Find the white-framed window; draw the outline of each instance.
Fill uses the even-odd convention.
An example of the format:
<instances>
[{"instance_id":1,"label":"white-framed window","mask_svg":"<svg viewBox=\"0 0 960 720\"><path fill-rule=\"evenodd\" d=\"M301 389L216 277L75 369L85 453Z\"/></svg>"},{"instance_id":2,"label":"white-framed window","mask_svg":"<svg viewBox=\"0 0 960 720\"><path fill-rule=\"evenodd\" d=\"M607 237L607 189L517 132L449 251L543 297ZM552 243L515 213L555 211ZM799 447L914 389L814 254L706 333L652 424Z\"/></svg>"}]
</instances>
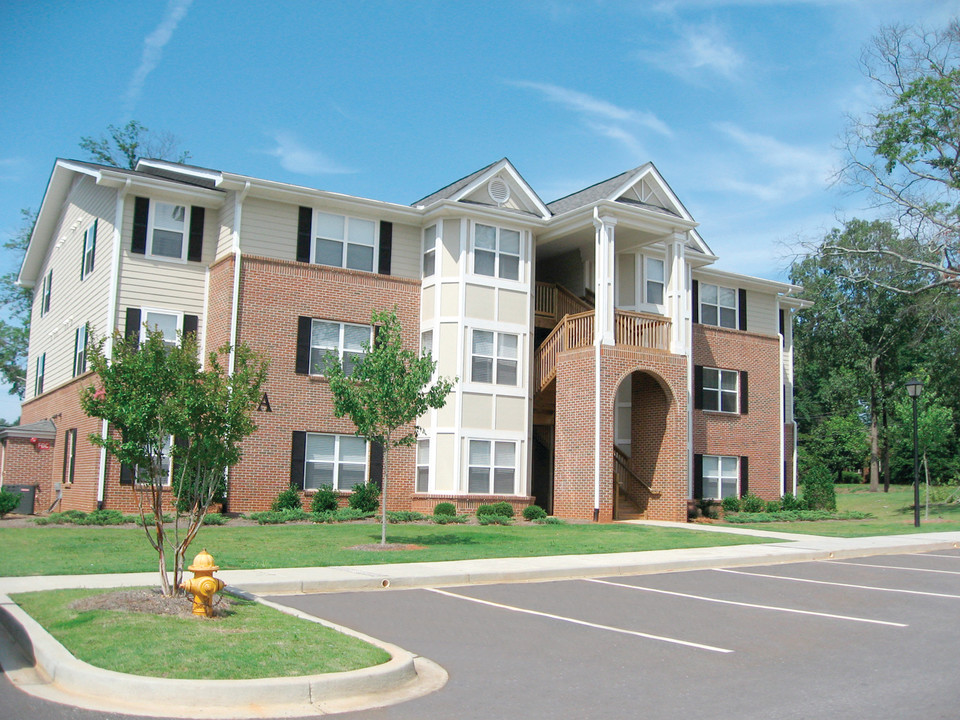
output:
<instances>
[{"instance_id":1,"label":"white-framed window","mask_svg":"<svg viewBox=\"0 0 960 720\"><path fill-rule=\"evenodd\" d=\"M142 345L146 340L146 334L148 330L155 330L162 333L164 342L168 347L176 347L179 343L178 333L182 330L183 314L171 311L148 309L142 309L142 323L140 331L140 341Z\"/></svg>"},{"instance_id":2,"label":"white-framed window","mask_svg":"<svg viewBox=\"0 0 960 720\"><path fill-rule=\"evenodd\" d=\"M617 306L628 309L635 308L645 304L661 306L664 302L665 280L665 265L662 259L630 252L617 254L616 268Z\"/></svg>"},{"instance_id":3,"label":"white-framed window","mask_svg":"<svg viewBox=\"0 0 960 720\"><path fill-rule=\"evenodd\" d=\"M699 297L700 307L699 320L701 324L737 329L738 307L738 293L736 289L704 283L699 283Z\"/></svg>"},{"instance_id":4,"label":"white-framed window","mask_svg":"<svg viewBox=\"0 0 960 720\"><path fill-rule=\"evenodd\" d=\"M702 465L703 499L722 499L728 497L737 497L739 486L739 458L734 456L722 456L702 455Z\"/></svg>"},{"instance_id":5,"label":"white-framed window","mask_svg":"<svg viewBox=\"0 0 960 720\"><path fill-rule=\"evenodd\" d=\"M316 264L373 272L377 230L377 224L373 221L315 211L313 227L313 244L311 256Z\"/></svg>"},{"instance_id":6,"label":"white-framed window","mask_svg":"<svg viewBox=\"0 0 960 720\"><path fill-rule=\"evenodd\" d=\"M160 485L166 487L171 485L173 468L172 463L172 458L173 436L167 436L160 450L159 467L158 477L160 478ZM134 469L134 475L135 481L139 484L149 484L151 480L149 472L147 468L143 468L138 465Z\"/></svg>"},{"instance_id":7,"label":"white-framed window","mask_svg":"<svg viewBox=\"0 0 960 720\"><path fill-rule=\"evenodd\" d=\"M71 428L64 431L64 458L62 476L62 481L65 485L74 483L76 459L77 428Z\"/></svg>"},{"instance_id":8,"label":"white-framed window","mask_svg":"<svg viewBox=\"0 0 960 720\"><path fill-rule=\"evenodd\" d=\"M38 396L43 393L45 372L45 359L46 353L42 353L36 360L35 367L35 380L34 395Z\"/></svg>"},{"instance_id":9,"label":"white-framed window","mask_svg":"<svg viewBox=\"0 0 960 720\"><path fill-rule=\"evenodd\" d=\"M521 236L519 231L476 223L474 227L473 260L476 274L512 280L520 280Z\"/></svg>"},{"instance_id":10,"label":"white-framed window","mask_svg":"<svg viewBox=\"0 0 960 720\"><path fill-rule=\"evenodd\" d=\"M154 257L179 260L186 260L188 248L188 240L187 231L189 227L190 206L178 205L156 201L152 201L150 205L150 217L148 235L147 255Z\"/></svg>"},{"instance_id":11,"label":"white-framed window","mask_svg":"<svg viewBox=\"0 0 960 720\"><path fill-rule=\"evenodd\" d=\"M703 367L703 385L702 389L703 403L703 409L727 413L736 413L740 410L738 406L739 392L739 372L734 370L726 370Z\"/></svg>"},{"instance_id":12,"label":"white-framed window","mask_svg":"<svg viewBox=\"0 0 960 720\"><path fill-rule=\"evenodd\" d=\"M657 258L645 257L645 302L649 304L662 305L664 301L664 286L665 278L664 261Z\"/></svg>"},{"instance_id":13,"label":"white-framed window","mask_svg":"<svg viewBox=\"0 0 960 720\"><path fill-rule=\"evenodd\" d=\"M420 346L420 352L421 356L429 354L432 356L433 340L433 330L427 330L422 332L421 331Z\"/></svg>"},{"instance_id":14,"label":"white-framed window","mask_svg":"<svg viewBox=\"0 0 960 720\"><path fill-rule=\"evenodd\" d=\"M425 438L417 440L416 469L416 481L415 492L428 492L429 488L430 448L430 440Z\"/></svg>"},{"instance_id":15,"label":"white-framed window","mask_svg":"<svg viewBox=\"0 0 960 720\"><path fill-rule=\"evenodd\" d=\"M44 277L42 285L41 293L40 316L43 317L50 309L51 305L52 283L52 269L50 269Z\"/></svg>"},{"instance_id":16,"label":"white-framed window","mask_svg":"<svg viewBox=\"0 0 960 720\"><path fill-rule=\"evenodd\" d=\"M93 223L84 233L83 238L81 258L81 280L85 279L94 270L96 243L98 220L95 219Z\"/></svg>"},{"instance_id":17,"label":"white-framed window","mask_svg":"<svg viewBox=\"0 0 960 720\"><path fill-rule=\"evenodd\" d=\"M305 448L304 490L315 490L326 484L337 490L350 491L356 485L365 483L367 478L367 468L368 446L366 439L350 435L307 433Z\"/></svg>"},{"instance_id":18,"label":"white-framed window","mask_svg":"<svg viewBox=\"0 0 960 720\"><path fill-rule=\"evenodd\" d=\"M518 386L519 348L519 336L515 334L474 329L472 333L471 360L471 381L477 383L489 383L503 385Z\"/></svg>"},{"instance_id":19,"label":"white-framed window","mask_svg":"<svg viewBox=\"0 0 960 720\"><path fill-rule=\"evenodd\" d=\"M437 235L438 227L435 223L424 230L422 261L422 278L432 277L436 271L436 248L438 239Z\"/></svg>"},{"instance_id":20,"label":"white-framed window","mask_svg":"<svg viewBox=\"0 0 960 720\"><path fill-rule=\"evenodd\" d=\"M514 441L469 440L468 473L468 492L483 494L515 494L517 446Z\"/></svg>"},{"instance_id":21,"label":"white-framed window","mask_svg":"<svg viewBox=\"0 0 960 720\"><path fill-rule=\"evenodd\" d=\"M336 353L341 361L345 375L351 375L358 361L366 354L365 346L370 347L372 340L372 326L313 319L311 329L310 366L310 374L323 375L326 353L332 351Z\"/></svg>"},{"instance_id":22,"label":"white-framed window","mask_svg":"<svg viewBox=\"0 0 960 720\"><path fill-rule=\"evenodd\" d=\"M73 377L77 377L87 371L87 352L89 332L87 323L78 327L75 332L75 344L73 362Z\"/></svg>"}]
</instances>

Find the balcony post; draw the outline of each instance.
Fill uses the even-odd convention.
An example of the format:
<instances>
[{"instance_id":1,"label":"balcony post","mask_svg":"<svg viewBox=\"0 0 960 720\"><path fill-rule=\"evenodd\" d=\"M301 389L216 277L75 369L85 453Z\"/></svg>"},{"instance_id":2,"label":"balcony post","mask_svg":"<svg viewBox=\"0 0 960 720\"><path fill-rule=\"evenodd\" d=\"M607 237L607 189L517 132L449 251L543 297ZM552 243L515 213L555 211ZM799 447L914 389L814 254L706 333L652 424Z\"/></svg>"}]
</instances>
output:
<instances>
[{"instance_id":1,"label":"balcony post","mask_svg":"<svg viewBox=\"0 0 960 720\"><path fill-rule=\"evenodd\" d=\"M689 345L689 314L690 304L688 298L687 273L685 255L686 232L676 231L665 243L667 251L666 274L667 278L666 297L666 313L671 320L670 341L670 352L674 354L685 355Z\"/></svg>"},{"instance_id":2,"label":"balcony post","mask_svg":"<svg viewBox=\"0 0 960 720\"><path fill-rule=\"evenodd\" d=\"M616 218L611 216L602 216L595 210L594 216L595 234L595 339L596 345L604 344L611 345L615 344L614 315L614 248Z\"/></svg>"}]
</instances>

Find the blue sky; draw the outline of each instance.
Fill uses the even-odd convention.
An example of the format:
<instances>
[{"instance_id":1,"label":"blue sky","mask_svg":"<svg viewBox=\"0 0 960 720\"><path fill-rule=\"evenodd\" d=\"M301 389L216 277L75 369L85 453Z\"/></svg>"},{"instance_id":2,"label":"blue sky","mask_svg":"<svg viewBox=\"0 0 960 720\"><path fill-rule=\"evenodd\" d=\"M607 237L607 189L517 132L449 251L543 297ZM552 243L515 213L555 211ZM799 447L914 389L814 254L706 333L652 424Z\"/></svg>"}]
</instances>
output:
<instances>
[{"instance_id":1,"label":"blue sky","mask_svg":"<svg viewBox=\"0 0 960 720\"><path fill-rule=\"evenodd\" d=\"M409 203L505 155L546 202L652 160L696 220L723 268L783 280L792 242L820 236L842 218L865 214L869 199L829 184L842 159L839 144L846 117L870 107L872 91L857 67L861 48L882 24L918 23L937 28L960 13L960 0L689 0L634 2L575 0L470 3L366 1L342 2L168 2L11 0L0 7L0 99L0 241L17 231L22 207L38 208L55 157L84 158L77 141L134 118L153 130L173 133L198 165L388 201ZM0 417L17 417L17 404L0 395ZM20 258L0 255L0 270L16 268Z\"/></svg>"}]
</instances>

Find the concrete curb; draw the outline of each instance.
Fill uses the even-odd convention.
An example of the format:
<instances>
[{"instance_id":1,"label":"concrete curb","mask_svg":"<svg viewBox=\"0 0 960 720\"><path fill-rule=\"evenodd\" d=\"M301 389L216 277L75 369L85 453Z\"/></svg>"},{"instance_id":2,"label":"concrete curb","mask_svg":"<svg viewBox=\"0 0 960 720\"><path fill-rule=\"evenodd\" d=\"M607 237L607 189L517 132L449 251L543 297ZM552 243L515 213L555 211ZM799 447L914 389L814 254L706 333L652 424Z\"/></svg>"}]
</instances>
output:
<instances>
[{"instance_id":1,"label":"concrete curb","mask_svg":"<svg viewBox=\"0 0 960 720\"><path fill-rule=\"evenodd\" d=\"M324 708L338 706L351 710L379 706L431 692L446 683L446 673L437 666L398 647L297 611L267 602L272 607L359 638L384 649L392 658L381 665L352 671L306 676L240 680L194 680L155 678L104 670L79 660L6 595L0 595L0 622L39 672L41 682L46 681L64 696L47 698L100 710L168 717L289 717L324 714ZM426 683L419 683L418 668L423 668L429 677ZM123 700L117 701L118 688L122 688Z\"/></svg>"}]
</instances>

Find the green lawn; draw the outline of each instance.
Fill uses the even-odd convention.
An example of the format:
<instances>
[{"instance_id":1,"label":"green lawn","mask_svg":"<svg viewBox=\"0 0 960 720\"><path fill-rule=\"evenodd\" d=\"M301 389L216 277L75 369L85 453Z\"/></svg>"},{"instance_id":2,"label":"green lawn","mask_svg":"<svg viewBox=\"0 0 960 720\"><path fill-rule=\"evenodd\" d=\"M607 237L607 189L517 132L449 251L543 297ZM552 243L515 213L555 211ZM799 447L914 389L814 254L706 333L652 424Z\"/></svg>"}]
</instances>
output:
<instances>
[{"instance_id":1,"label":"green lawn","mask_svg":"<svg viewBox=\"0 0 960 720\"><path fill-rule=\"evenodd\" d=\"M765 542L765 539L677 529L609 524L483 526L389 525L387 542L419 545L423 549L385 552L351 550L351 546L379 542L380 526L372 523L345 523L234 527L226 526L204 526L188 552L188 561L205 546L222 569L356 565L503 557L520 557L638 551ZM156 554L147 543L142 529L133 527L59 526L4 528L0 525L0 576L83 574L115 572L148 572L156 569Z\"/></svg>"},{"instance_id":2,"label":"green lawn","mask_svg":"<svg viewBox=\"0 0 960 720\"><path fill-rule=\"evenodd\" d=\"M287 615L254 602L237 598L225 617L212 619L102 610L76 611L68 607L76 599L106 592L87 589L39 592L16 594L13 599L79 659L98 667L119 672L158 677L190 679L242 679L307 675L358 669L386 662L390 657L384 650L321 625Z\"/></svg>"},{"instance_id":3,"label":"green lawn","mask_svg":"<svg viewBox=\"0 0 960 720\"><path fill-rule=\"evenodd\" d=\"M735 525L733 527L750 527L760 529L844 537L855 537L919 532L960 531L960 505L954 504L947 505L930 503L929 519L925 519L924 492L922 485L920 507L921 527L917 530L913 524L913 486L892 485L888 494L881 491L873 494L866 485L836 485L838 511L858 511L873 514L873 518L864 520L768 523Z\"/></svg>"}]
</instances>

